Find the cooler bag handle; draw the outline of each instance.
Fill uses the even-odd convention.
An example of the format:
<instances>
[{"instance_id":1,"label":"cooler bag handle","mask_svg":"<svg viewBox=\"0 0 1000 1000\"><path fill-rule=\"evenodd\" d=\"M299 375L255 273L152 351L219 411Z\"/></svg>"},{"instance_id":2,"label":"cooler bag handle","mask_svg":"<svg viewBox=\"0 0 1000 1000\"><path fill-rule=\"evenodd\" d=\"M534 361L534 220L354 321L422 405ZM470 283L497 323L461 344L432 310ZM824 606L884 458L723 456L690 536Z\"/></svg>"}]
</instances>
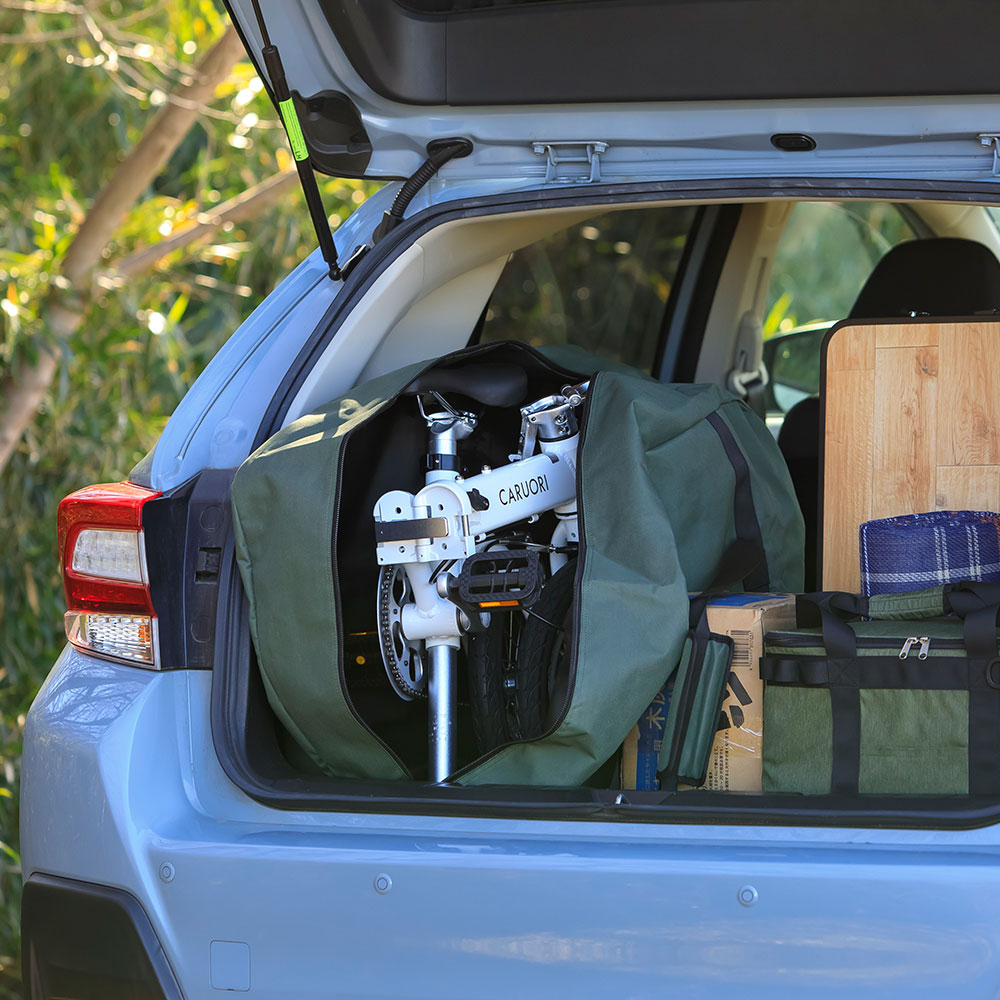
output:
<instances>
[{"instance_id":1,"label":"cooler bag handle","mask_svg":"<svg viewBox=\"0 0 1000 1000\"><path fill-rule=\"evenodd\" d=\"M922 620L944 616L950 609L946 595L946 587L939 586L912 592L874 595L870 597L844 592L822 592L800 595L799 600L820 609L828 608L830 612L840 616L869 618L882 621Z\"/></svg>"},{"instance_id":2,"label":"cooler bag handle","mask_svg":"<svg viewBox=\"0 0 1000 1000\"><path fill-rule=\"evenodd\" d=\"M846 592L820 592L800 596L805 602L827 606L834 612L856 617L864 617L882 621L922 620L941 617L952 611L964 619L969 609L1000 605L1000 584L971 581L963 581L910 592L882 594L867 597Z\"/></svg>"},{"instance_id":3,"label":"cooler bag handle","mask_svg":"<svg viewBox=\"0 0 1000 1000\"><path fill-rule=\"evenodd\" d=\"M897 594L884 594L867 597L846 592L820 592L798 595L796 599L796 618L801 627L821 627L828 656L832 658L844 658L856 655L856 635L844 620L852 618L868 618L881 621L927 620L953 613L964 620L964 636L967 655L987 659L998 657L997 626L1000 619L1000 584L965 581L917 591Z\"/></svg>"},{"instance_id":4,"label":"cooler bag handle","mask_svg":"<svg viewBox=\"0 0 1000 1000\"><path fill-rule=\"evenodd\" d=\"M994 659L1000 656L997 640L997 628L1000 621L1000 584L973 582L964 582L945 586L945 599L950 610L964 620L964 636L967 655L978 658Z\"/></svg>"},{"instance_id":5,"label":"cooler bag handle","mask_svg":"<svg viewBox=\"0 0 1000 1000\"><path fill-rule=\"evenodd\" d=\"M845 623L843 618L855 618L863 616L860 606L867 603L867 599L847 592L816 592L796 596L796 619L799 627L821 627L824 645L828 656L834 658L848 658L856 655L856 635Z\"/></svg>"}]
</instances>

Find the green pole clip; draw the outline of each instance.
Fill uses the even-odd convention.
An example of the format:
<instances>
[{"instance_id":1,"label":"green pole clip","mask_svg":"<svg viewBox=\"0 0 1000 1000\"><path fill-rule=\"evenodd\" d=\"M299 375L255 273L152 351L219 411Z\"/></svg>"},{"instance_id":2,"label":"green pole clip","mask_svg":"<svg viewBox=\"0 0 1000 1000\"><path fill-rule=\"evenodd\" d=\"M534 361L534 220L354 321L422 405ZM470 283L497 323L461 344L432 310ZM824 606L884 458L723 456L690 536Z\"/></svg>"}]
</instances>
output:
<instances>
[{"instance_id":1,"label":"green pole clip","mask_svg":"<svg viewBox=\"0 0 1000 1000\"><path fill-rule=\"evenodd\" d=\"M286 100L279 102L279 108L289 139L293 156L296 161L303 161L308 159L309 153L294 105L293 99L290 97Z\"/></svg>"}]
</instances>

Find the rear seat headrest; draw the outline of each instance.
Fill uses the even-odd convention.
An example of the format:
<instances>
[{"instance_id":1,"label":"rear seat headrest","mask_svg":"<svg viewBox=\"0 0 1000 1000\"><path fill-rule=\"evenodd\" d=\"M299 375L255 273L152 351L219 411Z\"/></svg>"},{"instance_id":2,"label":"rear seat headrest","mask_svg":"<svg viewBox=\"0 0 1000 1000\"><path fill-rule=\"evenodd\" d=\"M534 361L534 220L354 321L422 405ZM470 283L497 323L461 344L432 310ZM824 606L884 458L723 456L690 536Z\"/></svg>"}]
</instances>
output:
<instances>
[{"instance_id":1,"label":"rear seat headrest","mask_svg":"<svg viewBox=\"0 0 1000 1000\"><path fill-rule=\"evenodd\" d=\"M963 316L1000 311L1000 262L985 245L967 239L953 238L932 238L910 241L897 245L882 258L863 287L848 318L853 319L895 318L912 314L936 317Z\"/></svg>"}]
</instances>

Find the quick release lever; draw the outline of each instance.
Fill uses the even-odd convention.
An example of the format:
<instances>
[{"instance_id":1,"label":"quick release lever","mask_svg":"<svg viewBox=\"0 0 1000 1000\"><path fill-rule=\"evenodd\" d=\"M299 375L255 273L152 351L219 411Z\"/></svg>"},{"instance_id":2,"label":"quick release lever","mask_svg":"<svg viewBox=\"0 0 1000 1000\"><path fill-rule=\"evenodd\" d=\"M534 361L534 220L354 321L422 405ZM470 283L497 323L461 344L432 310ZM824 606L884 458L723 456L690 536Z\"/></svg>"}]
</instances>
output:
<instances>
[{"instance_id":1,"label":"quick release lever","mask_svg":"<svg viewBox=\"0 0 1000 1000\"><path fill-rule=\"evenodd\" d=\"M251 0L263 42L262 56L286 131L311 219L315 229L323 258L329 266L329 276L336 281L343 276L338 261L338 253L330 230L321 195L313 170L309 162L309 152L288 86L278 49L271 42L258 0Z\"/></svg>"}]
</instances>

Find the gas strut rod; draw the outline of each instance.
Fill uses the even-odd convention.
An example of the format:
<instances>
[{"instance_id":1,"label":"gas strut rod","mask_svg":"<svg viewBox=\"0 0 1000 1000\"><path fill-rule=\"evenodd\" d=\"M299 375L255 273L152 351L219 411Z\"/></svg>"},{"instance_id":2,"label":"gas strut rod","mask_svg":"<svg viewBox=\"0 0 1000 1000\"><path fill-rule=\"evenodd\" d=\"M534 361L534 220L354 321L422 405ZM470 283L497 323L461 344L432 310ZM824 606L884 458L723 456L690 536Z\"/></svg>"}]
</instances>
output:
<instances>
[{"instance_id":1,"label":"gas strut rod","mask_svg":"<svg viewBox=\"0 0 1000 1000\"><path fill-rule=\"evenodd\" d=\"M308 208L317 236L322 255L329 267L329 276L338 281L342 276L335 244L329 226L318 185L312 168L309 163L309 153L289 89L278 49L271 42L258 0L251 0L263 42L262 56L287 134Z\"/></svg>"},{"instance_id":2,"label":"gas strut rod","mask_svg":"<svg viewBox=\"0 0 1000 1000\"><path fill-rule=\"evenodd\" d=\"M433 139L427 146L428 157L422 165L403 183L392 204L373 234L374 244L402 222L405 210L416 194L438 171L444 164L453 159L467 156L472 152L473 144L468 138Z\"/></svg>"}]
</instances>

